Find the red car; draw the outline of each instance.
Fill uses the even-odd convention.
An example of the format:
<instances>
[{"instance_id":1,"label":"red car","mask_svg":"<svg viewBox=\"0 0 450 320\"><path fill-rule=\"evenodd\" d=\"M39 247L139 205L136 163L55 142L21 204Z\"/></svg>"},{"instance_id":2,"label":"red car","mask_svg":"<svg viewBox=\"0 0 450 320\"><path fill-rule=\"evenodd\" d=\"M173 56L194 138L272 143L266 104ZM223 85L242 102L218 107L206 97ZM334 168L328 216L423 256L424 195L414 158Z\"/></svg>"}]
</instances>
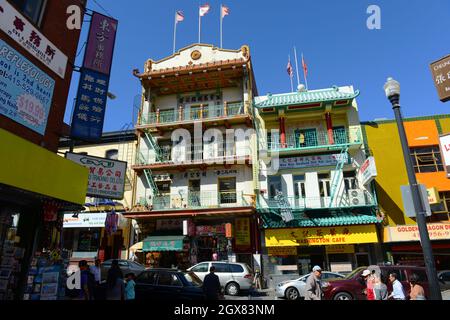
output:
<instances>
[{"instance_id":1,"label":"red car","mask_svg":"<svg viewBox=\"0 0 450 320\"><path fill-rule=\"evenodd\" d=\"M322 282L325 300L366 300L366 296L364 293L366 286L361 274L366 269L372 270L379 268L386 282L388 288L388 292L392 293L392 285L388 279L390 273L396 273L403 286L407 300L409 299L410 285L408 280L413 273L417 274L419 277L419 283L424 289L426 297L429 297L429 290L425 267L389 265L383 265L381 266L359 267L349 274L343 279L338 279Z\"/></svg>"}]
</instances>

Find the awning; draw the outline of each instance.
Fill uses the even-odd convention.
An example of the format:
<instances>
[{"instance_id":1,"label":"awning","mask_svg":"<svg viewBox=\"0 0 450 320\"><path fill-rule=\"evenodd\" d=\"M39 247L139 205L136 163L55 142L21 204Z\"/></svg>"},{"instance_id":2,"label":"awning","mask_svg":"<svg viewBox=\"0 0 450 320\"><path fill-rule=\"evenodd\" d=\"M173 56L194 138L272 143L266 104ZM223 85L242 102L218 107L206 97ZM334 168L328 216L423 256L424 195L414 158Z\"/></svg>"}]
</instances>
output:
<instances>
[{"instance_id":1,"label":"awning","mask_svg":"<svg viewBox=\"0 0 450 320\"><path fill-rule=\"evenodd\" d=\"M129 251L134 252L141 252L143 247L143 242L141 242L143 241L139 242L133 245L129 248Z\"/></svg>"},{"instance_id":2,"label":"awning","mask_svg":"<svg viewBox=\"0 0 450 320\"><path fill-rule=\"evenodd\" d=\"M147 237L143 242L143 246L142 251L183 251L183 240L186 236L155 236L153 237Z\"/></svg>"},{"instance_id":3,"label":"awning","mask_svg":"<svg viewBox=\"0 0 450 320\"><path fill-rule=\"evenodd\" d=\"M0 183L20 189L36 193L41 195L75 204L84 204L88 180L88 169L53 153L48 150L19 137L5 130L0 129L0 139L1 143L0 154Z\"/></svg>"}]
</instances>

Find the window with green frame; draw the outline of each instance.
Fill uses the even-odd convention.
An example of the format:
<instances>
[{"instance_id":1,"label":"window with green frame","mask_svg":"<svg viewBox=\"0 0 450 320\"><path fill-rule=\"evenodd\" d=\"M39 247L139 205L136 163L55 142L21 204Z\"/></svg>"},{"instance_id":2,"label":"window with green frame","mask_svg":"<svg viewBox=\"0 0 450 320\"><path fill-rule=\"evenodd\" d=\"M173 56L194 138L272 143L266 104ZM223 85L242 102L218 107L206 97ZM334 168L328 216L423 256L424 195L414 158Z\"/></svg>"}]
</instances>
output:
<instances>
[{"instance_id":1,"label":"window with green frame","mask_svg":"<svg viewBox=\"0 0 450 320\"><path fill-rule=\"evenodd\" d=\"M348 142L345 126L340 126L338 127L334 127L333 130L333 134L334 144L347 144Z\"/></svg>"}]
</instances>

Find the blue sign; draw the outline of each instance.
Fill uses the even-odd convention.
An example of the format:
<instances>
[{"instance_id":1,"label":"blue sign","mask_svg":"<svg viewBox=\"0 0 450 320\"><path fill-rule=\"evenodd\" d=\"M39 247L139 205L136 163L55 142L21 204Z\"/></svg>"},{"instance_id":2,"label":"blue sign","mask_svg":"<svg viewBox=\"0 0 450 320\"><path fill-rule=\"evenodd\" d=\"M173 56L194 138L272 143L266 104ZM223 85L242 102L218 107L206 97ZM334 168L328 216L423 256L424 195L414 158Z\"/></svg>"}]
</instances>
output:
<instances>
[{"instance_id":1,"label":"blue sign","mask_svg":"<svg viewBox=\"0 0 450 320\"><path fill-rule=\"evenodd\" d=\"M82 69L79 84L75 107L73 112L71 128L71 137L87 141L99 141L102 135L107 96L109 81L109 76L87 69Z\"/></svg>"},{"instance_id":2,"label":"blue sign","mask_svg":"<svg viewBox=\"0 0 450 320\"><path fill-rule=\"evenodd\" d=\"M15 50L0 39L0 114L44 136L46 128L55 86L55 81Z\"/></svg>"}]
</instances>

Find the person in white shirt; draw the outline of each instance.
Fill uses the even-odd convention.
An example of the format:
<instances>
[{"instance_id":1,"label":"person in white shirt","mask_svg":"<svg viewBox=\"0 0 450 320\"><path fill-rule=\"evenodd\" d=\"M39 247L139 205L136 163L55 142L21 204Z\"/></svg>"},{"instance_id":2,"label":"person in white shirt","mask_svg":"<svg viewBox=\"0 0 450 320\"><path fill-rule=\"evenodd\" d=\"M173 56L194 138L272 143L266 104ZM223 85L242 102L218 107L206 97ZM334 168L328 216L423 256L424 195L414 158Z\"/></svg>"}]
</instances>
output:
<instances>
[{"instance_id":1,"label":"person in white shirt","mask_svg":"<svg viewBox=\"0 0 450 320\"><path fill-rule=\"evenodd\" d=\"M100 284L101 280L101 261L100 259L96 259L95 261L95 265L91 265L90 268L90 272L94 275L95 279L95 282L98 284Z\"/></svg>"},{"instance_id":2,"label":"person in white shirt","mask_svg":"<svg viewBox=\"0 0 450 320\"><path fill-rule=\"evenodd\" d=\"M405 296L403 287L401 283L397 278L397 274L395 273L391 273L389 276L389 280L392 282L393 290L391 294L390 294L388 298L392 298L395 300L405 300Z\"/></svg>"}]
</instances>

